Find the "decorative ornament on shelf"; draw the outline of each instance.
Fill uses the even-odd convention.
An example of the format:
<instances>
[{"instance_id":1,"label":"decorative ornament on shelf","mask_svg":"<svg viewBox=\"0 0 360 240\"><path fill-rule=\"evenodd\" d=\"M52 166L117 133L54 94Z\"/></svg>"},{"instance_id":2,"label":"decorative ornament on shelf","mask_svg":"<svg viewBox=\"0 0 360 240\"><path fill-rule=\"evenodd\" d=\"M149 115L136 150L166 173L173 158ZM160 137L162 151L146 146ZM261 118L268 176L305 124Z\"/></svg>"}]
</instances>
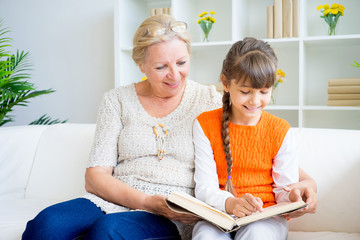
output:
<instances>
[{"instance_id":1,"label":"decorative ornament on shelf","mask_svg":"<svg viewBox=\"0 0 360 240\"><path fill-rule=\"evenodd\" d=\"M214 11L206 12L206 11L198 15L200 18L197 22L200 26L202 30L201 34L201 41L204 42L209 42L211 39L211 32L212 26L216 21L213 17L213 16L215 13Z\"/></svg>"},{"instance_id":2,"label":"decorative ornament on shelf","mask_svg":"<svg viewBox=\"0 0 360 240\"><path fill-rule=\"evenodd\" d=\"M338 21L340 17L340 16L344 16L344 12L345 8L344 6L336 3L333 3L330 9L329 4L319 5L317 8L318 11L321 10L319 11L324 14L321 16L320 17L324 19L328 26L328 35L335 35L337 29L336 29Z\"/></svg>"},{"instance_id":3,"label":"decorative ornament on shelf","mask_svg":"<svg viewBox=\"0 0 360 240\"><path fill-rule=\"evenodd\" d=\"M271 101L272 104L275 104L276 102L276 100L277 92L275 91L277 87L280 84L278 83L283 83L285 79L286 75L281 69L277 69L276 76L276 80L272 90Z\"/></svg>"}]
</instances>

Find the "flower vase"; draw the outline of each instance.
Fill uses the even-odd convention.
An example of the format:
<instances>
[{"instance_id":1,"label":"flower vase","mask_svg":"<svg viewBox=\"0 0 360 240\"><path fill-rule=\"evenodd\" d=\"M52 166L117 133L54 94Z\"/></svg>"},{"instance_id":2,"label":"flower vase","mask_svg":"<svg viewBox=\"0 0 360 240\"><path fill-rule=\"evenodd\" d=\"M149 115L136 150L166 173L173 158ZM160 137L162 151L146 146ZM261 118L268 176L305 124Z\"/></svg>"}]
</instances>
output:
<instances>
[{"instance_id":1,"label":"flower vase","mask_svg":"<svg viewBox=\"0 0 360 240\"><path fill-rule=\"evenodd\" d=\"M212 33L212 27L213 23L211 22L205 21L201 21L199 24L199 25L201 29L201 42L209 42L211 41Z\"/></svg>"},{"instance_id":2,"label":"flower vase","mask_svg":"<svg viewBox=\"0 0 360 240\"><path fill-rule=\"evenodd\" d=\"M271 98L270 105L276 105L276 101L278 96L278 91L274 88L273 87L271 94Z\"/></svg>"},{"instance_id":3,"label":"flower vase","mask_svg":"<svg viewBox=\"0 0 360 240\"><path fill-rule=\"evenodd\" d=\"M327 17L329 18L325 18L325 19L327 26L327 33L329 36L336 35L336 34L338 31L338 22L340 15L334 15L332 16Z\"/></svg>"}]
</instances>

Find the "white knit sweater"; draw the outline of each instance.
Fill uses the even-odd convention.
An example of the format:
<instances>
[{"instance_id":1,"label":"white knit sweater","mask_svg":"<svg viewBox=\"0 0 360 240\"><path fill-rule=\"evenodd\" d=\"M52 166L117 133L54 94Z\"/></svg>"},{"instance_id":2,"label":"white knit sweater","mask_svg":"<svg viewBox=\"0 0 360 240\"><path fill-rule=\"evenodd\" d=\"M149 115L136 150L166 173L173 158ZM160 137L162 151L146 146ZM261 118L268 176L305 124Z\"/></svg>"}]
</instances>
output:
<instances>
[{"instance_id":1,"label":"white knit sweater","mask_svg":"<svg viewBox=\"0 0 360 240\"><path fill-rule=\"evenodd\" d=\"M217 108L221 106L221 95L212 87L204 86L192 81L187 80L185 91L180 104L173 112L162 118L156 118L151 116L145 111L137 97L134 84L114 89L106 93L100 106L98 115L95 139L91 152L88 166L114 166L114 177L141 191L150 195L160 194L167 196L173 191L183 191L193 195L194 183L193 177L194 171L194 149L192 139L192 127L195 119L200 113ZM130 209L108 202L88 192L84 197L90 200L107 213L126 211ZM160 161L157 155L158 148L153 126L157 126L157 132L164 133L158 124L162 124L168 130L168 134L165 138L164 150L166 151L165 157Z\"/></svg>"}]
</instances>

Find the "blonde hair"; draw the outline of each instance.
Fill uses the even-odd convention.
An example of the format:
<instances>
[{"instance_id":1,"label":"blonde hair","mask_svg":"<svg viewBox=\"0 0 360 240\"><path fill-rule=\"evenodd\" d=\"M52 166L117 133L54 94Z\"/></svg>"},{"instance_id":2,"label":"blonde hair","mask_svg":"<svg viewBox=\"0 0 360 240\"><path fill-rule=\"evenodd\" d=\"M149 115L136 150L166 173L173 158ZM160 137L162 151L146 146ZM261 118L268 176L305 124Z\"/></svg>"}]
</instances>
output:
<instances>
[{"instance_id":1,"label":"blonde hair","mask_svg":"<svg viewBox=\"0 0 360 240\"><path fill-rule=\"evenodd\" d=\"M269 88L273 86L276 78L277 62L278 61L275 53L268 43L254 38L246 38L241 41L239 41L232 45L223 62L222 72L220 73L226 78L222 78L223 81L228 87L232 81L236 81L237 84L247 82L253 88L259 89L264 88ZM222 135L223 145L227 166L227 175L228 175L225 187L226 190L234 194L234 188L231 179L233 160L230 149L230 141L228 124L231 116L231 101L229 92L224 92L222 100L223 104L222 127Z\"/></svg>"},{"instance_id":2,"label":"blonde hair","mask_svg":"<svg viewBox=\"0 0 360 240\"><path fill-rule=\"evenodd\" d=\"M133 39L133 46L132 57L134 61L137 65L143 63L145 57L147 52L148 47L154 44L161 42L168 41L176 37L185 42L187 49L190 55L191 50L191 46L190 37L189 33L186 31L181 33L175 32L170 30L170 26L177 22L174 18L169 15L164 14L162 15L158 15L152 16L144 20L139 27L136 32ZM163 28L163 27L167 28L166 32L162 35L153 36L147 33L158 28Z\"/></svg>"}]
</instances>

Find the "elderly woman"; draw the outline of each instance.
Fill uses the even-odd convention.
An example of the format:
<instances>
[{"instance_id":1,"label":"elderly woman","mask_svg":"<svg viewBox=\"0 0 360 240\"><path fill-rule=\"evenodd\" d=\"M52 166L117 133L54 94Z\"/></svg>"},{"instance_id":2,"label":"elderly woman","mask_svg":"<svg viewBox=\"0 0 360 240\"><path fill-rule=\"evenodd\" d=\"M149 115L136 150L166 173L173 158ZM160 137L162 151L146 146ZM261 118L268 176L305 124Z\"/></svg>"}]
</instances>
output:
<instances>
[{"instance_id":1,"label":"elderly woman","mask_svg":"<svg viewBox=\"0 0 360 240\"><path fill-rule=\"evenodd\" d=\"M192 140L192 126L195 119L202 112L218 108L221 104L221 95L212 87L204 86L187 79L190 65L190 43L186 23L174 20L170 15L161 15L148 18L140 26L135 34L133 44L133 59L143 73L147 76L147 80L111 90L105 94L99 109L95 138L85 176L87 194L82 197L48 207L27 224L23 239L72 239L84 237L90 239L172 239L189 238L191 233L191 224L199 219L191 215L175 213L166 206L165 198L173 191L182 191L193 195L194 151ZM310 205L305 211L293 213L295 217L316 210L316 183L300 169L300 182L289 187L291 199L295 201L303 196Z\"/></svg>"}]
</instances>

